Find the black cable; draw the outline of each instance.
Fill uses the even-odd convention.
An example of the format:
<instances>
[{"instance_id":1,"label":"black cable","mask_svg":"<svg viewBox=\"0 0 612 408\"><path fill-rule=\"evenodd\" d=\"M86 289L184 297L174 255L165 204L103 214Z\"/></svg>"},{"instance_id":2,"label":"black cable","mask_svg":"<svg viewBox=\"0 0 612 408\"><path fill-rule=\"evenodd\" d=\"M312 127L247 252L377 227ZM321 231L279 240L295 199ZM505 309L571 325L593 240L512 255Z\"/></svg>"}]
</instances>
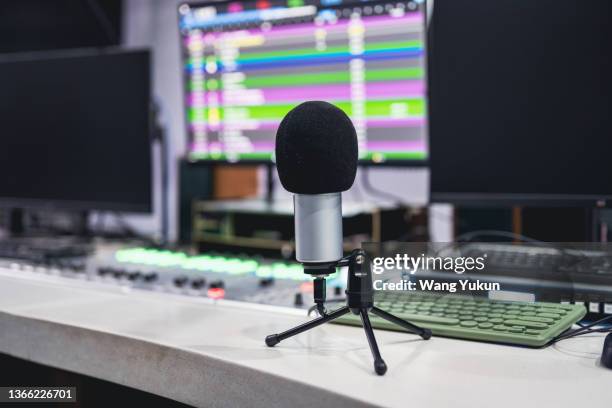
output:
<instances>
[{"instance_id":1,"label":"black cable","mask_svg":"<svg viewBox=\"0 0 612 408\"><path fill-rule=\"evenodd\" d=\"M321 316L324 316L326 313L325 305L326 301L326 281L325 277L316 277L313 281L313 292L315 304L318 311Z\"/></svg>"},{"instance_id":2,"label":"black cable","mask_svg":"<svg viewBox=\"0 0 612 408\"><path fill-rule=\"evenodd\" d=\"M596 321L589 324L583 325L577 329L569 332L564 333L556 337L557 340L561 340L579 335L589 333L587 332L594 331L590 328L602 324L608 321L612 320L612 316L608 316ZM605 330L610 330L610 328L606 328ZM601 330L600 328L595 330Z\"/></svg>"},{"instance_id":3,"label":"black cable","mask_svg":"<svg viewBox=\"0 0 612 408\"><path fill-rule=\"evenodd\" d=\"M115 212L114 214L119 225L123 230L128 237L132 237L144 241L148 245L155 247L159 244L153 239L138 232L131 226L127 222L120 213Z\"/></svg>"},{"instance_id":4,"label":"black cable","mask_svg":"<svg viewBox=\"0 0 612 408\"><path fill-rule=\"evenodd\" d=\"M345 302L346 300L346 298L332 298L334 299L329 299L325 302L328 303L336 303ZM318 311L318 309L317 305L312 305L308 310L307 316L310 316L314 311ZM320 315L320 310L319 313Z\"/></svg>"},{"instance_id":5,"label":"black cable","mask_svg":"<svg viewBox=\"0 0 612 408\"><path fill-rule=\"evenodd\" d=\"M369 179L368 167L363 167L360 169L361 179L361 183L365 190L369 195L385 197L391 201L399 207L405 207L404 198L387 191L383 191L373 187ZM428 206L428 213L444 221L453 221L455 216L436 212L431 207L431 206ZM359 193L360 197L362 195Z\"/></svg>"},{"instance_id":6,"label":"black cable","mask_svg":"<svg viewBox=\"0 0 612 408\"><path fill-rule=\"evenodd\" d=\"M598 332L612 332L612 328L608 327L609 328L592 329L592 327L599 325L608 321L612 321L612 315L603 318L599 320L583 326L577 329L567 332L561 334L552 339L548 344L550 345L555 343L559 341L582 335L587 334Z\"/></svg>"},{"instance_id":7,"label":"black cable","mask_svg":"<svg viewBox=\"0 0 612 408\"><path fill-rule=\"evenodd\" d=\"M96 227L95 226L97 232L98 231L102 234L105 229L105 214L100 212L99 214L98 212L98 221Z\"/></svg>"},{"instance_id":8,"label":"black cable","mask_svg":"<svg viewBox=\"0 0 612 408\"><path fill-rule=\"evenodd\" d=\"M169 190L170 186L169 168L170 164L169 151L169 142L167 139L167 135L160 129L160 135L159 140L161 161L160 161L162 185L161 186L161 227L162 245L168 245L170 240L169 235L169 216L170 218L169 209L169 198L170 194Z\"/></svg>"},{"instance_id":9,"label":"black cable","mask_svg":"<svg viewBox=\"0 0 612 408\"><path fill-rule=\"evenodd\" d=\"M119 44L119 38L115 35L116 31L113 25L105 12L98 2L97 0L87 0L86 2L88 6L94 15L95 19L97 20L101 27L108 40L113 44Z\"/></svg>"},{"instance_id":10,"label":"black cable","mask_svg":"<svg viewBox=\"0 0 612 408\"><path fill-rule=\"evenodd\" d=\"M601 328L599 329L591 329L578 333L557 338L552 339L547 345L551 345L563 340L565 340L584 335L596 333L612 333L612 328Z\"/></svg>"}]
</instances>

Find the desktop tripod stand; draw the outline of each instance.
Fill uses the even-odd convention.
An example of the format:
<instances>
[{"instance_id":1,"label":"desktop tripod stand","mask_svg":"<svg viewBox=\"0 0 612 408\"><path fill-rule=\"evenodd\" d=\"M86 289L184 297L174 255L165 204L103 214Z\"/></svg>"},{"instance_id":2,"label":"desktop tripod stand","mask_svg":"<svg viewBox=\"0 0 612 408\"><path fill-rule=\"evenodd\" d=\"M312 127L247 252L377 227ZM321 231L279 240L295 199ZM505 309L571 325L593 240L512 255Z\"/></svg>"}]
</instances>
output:
<instances>
[{"instance_id":1,"label":"desktop tripod stand","mask_svg":"<svg viewBox=\"0 0 612 408\"><path fill-rule=\"evenodd\" d=\"M318 276L315 280L315 299L317 303L320 317L281 333L267 336L265 340L268 347L273 347L281 341L318 326L336 319L350 312L360 316L374 360L374 370L379 375L384 375L387 367L380 353L368 314L370 312L411 332L419 335L427 341L431 336L431 330L419 327L373 305L373 295L371 271L363 250L357 248L349 256L339 261L336 266L348 266L348 274L346 296L347 294L347 305L329 313L326 312L323 306L325 289L324 282L324 277ZM317 281L324 286L317 291Z\"/></svg>"}]
</instances>

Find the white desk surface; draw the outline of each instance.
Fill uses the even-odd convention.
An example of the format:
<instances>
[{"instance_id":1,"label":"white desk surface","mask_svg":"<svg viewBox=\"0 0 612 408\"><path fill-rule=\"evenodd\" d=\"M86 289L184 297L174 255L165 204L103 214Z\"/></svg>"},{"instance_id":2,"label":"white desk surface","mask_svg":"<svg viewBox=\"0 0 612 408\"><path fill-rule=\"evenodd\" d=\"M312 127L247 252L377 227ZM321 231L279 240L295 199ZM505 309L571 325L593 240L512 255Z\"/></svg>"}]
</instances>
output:
<instances>
[{"instance_id":1,"label":"white desk surface","mask_svg":"<svg viewBox=\"0 0 612 408\"><path fill-rule=\"evenodd\" d=\"M530 349L440 338L424 341L413 334L376 331L380 349L389 369L383 378L374 374L370 352L362 328L332 325L325 325L269 348L263 342L267 334L283 331L304 321L306 317L230 304L212 304L207 301L153 293L92 289L90 283L75 284L59 278L40 279L32 274L0 270L0 352L21 358L91 376L153 393L196 406L229 407L335 407L339 406L438 407L544 407L609 407L612 400L612 371L598 365L603 336L597 335L565 341L545 349Z\"/></svg>"}]
</instances>

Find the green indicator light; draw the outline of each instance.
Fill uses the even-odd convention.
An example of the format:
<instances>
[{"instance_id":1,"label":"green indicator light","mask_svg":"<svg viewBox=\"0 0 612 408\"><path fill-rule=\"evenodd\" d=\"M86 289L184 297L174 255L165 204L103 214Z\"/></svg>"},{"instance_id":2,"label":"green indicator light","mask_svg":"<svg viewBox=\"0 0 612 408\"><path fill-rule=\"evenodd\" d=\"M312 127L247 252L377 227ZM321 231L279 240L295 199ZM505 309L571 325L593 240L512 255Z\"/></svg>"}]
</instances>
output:
<instances>
[{"instance_id":1,"label":"green indicator light","mask_svg":"<svg viewBox=\"0 0 612 408\"><path fill-rule=\"evenodd\" d=\"M204 89L204 82L202 81L191 81L189 84L189 89L192 91L203 91Z\"/></svg>"},{"instance_id":2,"label":"green indicator light","mask_svg":"<svg viewBox=\"0 0 612 408\"><path fill-rule=\"evenodd\" d=\"M152 249L136 247L137 248L122 249L115 252L114 257L118 263L129 263L150 265L162 268L173 267L179 267L186 270L194 270L219 273L226 273L234 275L251 274L261 278L268 278L272 277L280 279L303 280L310 280L309 276L304 274L301 264L295 263L274 262L269 264L260 264L257 260L234 257L229 257L205 255L190 256L182 252L164 251Z\"/></svg>"},{"instance_id":3,"label":"green indicator light","mask_svg":"<svg viewBox=\"0 0 612 408\"><path fill-rule=\"evenodd\" d=\"M209 79L207 82L207 89L211 91L215 91L219 89L219 84L217 80L215 79Z\"/></svg>"},{"instance_id":4,"label":"green indicator light","mask_svg":"<svg viewBox=\"0 0 612 408\"><path fill-rule=\"evenodd\" d=\"M210 257L206 256L198 256L189 258L182 263L183 269L195 269L201 271L207 271L210 267Z\"/></svg>"},{"instance_id":5,"label":"green indicator light","mask_svg":"<svg viewBox=\"0 0 612 408\"><path fill-rule=\"evenodd\" d=\"M228 266L227 259L224 257L213 257L212 260L212 271L218 273L227 272L227 264Z\"/></svg>"},{"instance_id":6,"label":"green indicator light","mask_svg":"<svg viewBox=\"0 0 612 408\"><path fill-rule=\"evenodd\" d=\"M242 264L240 260L238 259L232 259L226 261L225 266L226 271L231 274L239 274L243 273L242 270Z\"/></svg>"},{"instance_id":7,"label":"green indicator light","mask_svg":"<svg viewBox=\"0 0 612 408\"><path fill-rule=\"evenodd\" d=\"M256 272L256 276L262 278L268 278L273 276L273 271L271 267L267 265L263 265L259 266Z\"/></svg>"},{"instance_id":8,"label":"green indicator light","mask_svg":"<svg viewBox=\"0 0 612 408\"><path fill-rule=\"evenodd\" d=\"M208 262L207 266L207 270L211 272L216 272L222 268L223 267L219 265L220 262L218 257L211 257L211 258Z\"/></svg>"},{"instance_id":9,"label":"green indicator light","mask_svg":"<svg viewBox=\"0 0 612 408\"><path fill-rule=\"evenodd\" d=\"M284 264L280 263L273 263L272 266L272 270L273 276L274 278L278 278L280 279L284 277L285 271L286 269Z\"/></svg>"},{"instance_id":10,"label":"green indicator light","mask_svg":"<svg viewBox=\"0 0 612 408\"><path fill-rule=\"evenodd\" d=\"M243 260L240 267L241 273L245 274L250 273L254 273L258 270L257 269L259 266L258 262L257 262L253 260Z\"/></svg>"},{"instance_id":11,"label":"green indicator light","mask_svg":"<svg viewBox=\"0 0 612 408\"><path fill-rule=\"evenodd\" d=\"M179 266L183 269L196 269L195 266L196 263L193 258L189 258L187 259Z\"/></svg>"},{"instance_id":12,"label":"green indicator light","mask_svg":"<svg viewBox=\"0 0 612 408\"><path fill-rule=\"evenodd\" d=\"M257 267L257 265L255 262L243 261L241 263L241 270L243 274L246 274L251 273L255 271Z\"/></svg>"},{"instance_id":13,"label":"green indicator light","mask_svg":"<svg viewBox=\"0 0 612 408\"><path fill-rule=\"evenodd\" d=\"M141 248L134 248L132 249L119 250L115 254L115 258L118 262L135 263L140 263L147 258L147 254L145 250Z\"/></svg>"},{"instance_id":14,"label":"green indicator light","mask_svg":"<svg viewBox=\"0 0 612 408\"><path fill-rule=\"evenodd\" d=\"M304 274L301 265L297 264L288 264L277 262L271 265L272 271L272 276L276 279L303 280L309 280L310 278Z\"/></svg>"}]
</instances>

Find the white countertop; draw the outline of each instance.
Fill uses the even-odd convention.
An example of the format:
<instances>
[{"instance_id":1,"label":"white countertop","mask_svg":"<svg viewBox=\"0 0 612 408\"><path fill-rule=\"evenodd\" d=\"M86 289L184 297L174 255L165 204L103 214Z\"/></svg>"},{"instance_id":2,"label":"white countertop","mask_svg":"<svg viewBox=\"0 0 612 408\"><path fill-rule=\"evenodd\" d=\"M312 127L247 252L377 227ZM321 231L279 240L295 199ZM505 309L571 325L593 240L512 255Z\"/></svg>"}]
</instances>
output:
<instances>
[{"instance_id":1,"label":"white countertop","mask_svg":"<svg viewBox=\"0 0 612 408\"><path fill-rule=\"evenodd\" d=\"M371 355L362 328L328 324L284 341L272 349L263 344L265 336L285 330L304 321L306 317L284 313L271 308L228 303L215 305L208 300L137 291L123 292L114 288L101 289L88 282L79 283L60 278L44 278L23 272L0 270L0 352L139 389L196 406L231 407L311 407L375 405L393 407L537 407L553 405L557 408L586 405L590 408L609 407L612 400L612 371L598 365L604 336L598 334L565 341L545 349L532 349L439 338L424 341L414 335L376 330L378 342L389 369L383 378L374 374Z\"/></svg>"}]
</instances>

